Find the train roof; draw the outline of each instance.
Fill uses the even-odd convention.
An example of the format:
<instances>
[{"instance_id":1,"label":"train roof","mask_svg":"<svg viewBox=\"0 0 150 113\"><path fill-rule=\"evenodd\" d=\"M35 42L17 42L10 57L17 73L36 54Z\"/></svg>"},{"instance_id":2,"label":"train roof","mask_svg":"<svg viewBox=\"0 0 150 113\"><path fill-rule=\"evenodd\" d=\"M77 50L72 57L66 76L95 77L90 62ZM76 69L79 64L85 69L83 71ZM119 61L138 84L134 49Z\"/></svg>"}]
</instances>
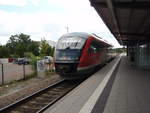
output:
<instances>
[{"instance_id":1,"label":"train roof","mask_svg":"<svg viewBox=\"0 0 150 113\"><path fill-rule=\"evenodd\" d=\"M108 42L108 41L103 39L95 34L91 34L92 36L104 43L105 43L106 47L107 46L113 47L113 45Z\"/></svg>"},{"instance_id":2,"label":"train roof","mask_svg":"<svg viewBox=\"0 0 150 113\"><path fill-rule=\"evenodd\" d=\"M90 34L83 32L75 32L71 33L68 33L62 36L63 37L67 37L78 36L83 38L87 38L86 39L90 36Z\"/></svg>"},{"instance_id":3,"label":"train roof","mask_svg":"<svg viewBox=\"0 0 150 113\"><path fill-rule=\"evenodd\" d=\"M68 33L62 36L63 37L71 37L76 36L81 37L87 39L88 39L89 36L92 36L97 39L104 43L106 44L104 45L111 46L113 45L109 43L107 43L109 42L105 40L95 34L93 34L82 32L71 32L73 33Z\"/></svg>"}]
</instances>

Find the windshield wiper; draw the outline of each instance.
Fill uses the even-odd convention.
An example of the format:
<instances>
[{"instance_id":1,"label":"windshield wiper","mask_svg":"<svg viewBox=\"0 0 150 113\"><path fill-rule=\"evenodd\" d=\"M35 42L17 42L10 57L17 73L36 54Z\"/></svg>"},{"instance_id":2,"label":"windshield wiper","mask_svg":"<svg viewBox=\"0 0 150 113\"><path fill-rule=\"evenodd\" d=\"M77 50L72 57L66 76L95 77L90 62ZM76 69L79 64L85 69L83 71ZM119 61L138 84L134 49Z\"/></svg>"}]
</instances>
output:
<instances>
[{"instance_id":1,"label":"windshield wiper","mask_svg":"<svg viewBox=\"0 0 150 113\"><path fill-rule=\"evenodd\" d=\"M70 49L70 46L69 46L64 49Z\"/></svg>"}]
</instances>

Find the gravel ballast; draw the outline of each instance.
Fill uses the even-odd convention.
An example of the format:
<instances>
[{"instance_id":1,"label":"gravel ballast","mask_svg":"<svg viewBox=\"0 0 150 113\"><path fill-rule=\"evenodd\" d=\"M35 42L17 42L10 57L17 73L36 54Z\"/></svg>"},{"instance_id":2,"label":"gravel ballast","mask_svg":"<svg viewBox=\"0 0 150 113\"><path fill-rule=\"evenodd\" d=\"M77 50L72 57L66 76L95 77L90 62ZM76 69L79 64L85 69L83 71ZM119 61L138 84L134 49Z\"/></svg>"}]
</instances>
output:
<instances>
[{"instance_id":1,"label":"gravel ballast","mask_svg":"<svg viewBox=\"0 0 150 113\"><path fill-rule=\"evenodd\" d=\"M4 108L3 107L8 105L16 101L17 100L18 100L32 94L37 91L41 89L45 88L50 85L62 79L57 75L55 74L48 77L49 76L45 77L38 78L40 77L33 78L25 81L17 82L13 84L2 86L0 88L0 108Z\"/></svg>"}]
</instances>

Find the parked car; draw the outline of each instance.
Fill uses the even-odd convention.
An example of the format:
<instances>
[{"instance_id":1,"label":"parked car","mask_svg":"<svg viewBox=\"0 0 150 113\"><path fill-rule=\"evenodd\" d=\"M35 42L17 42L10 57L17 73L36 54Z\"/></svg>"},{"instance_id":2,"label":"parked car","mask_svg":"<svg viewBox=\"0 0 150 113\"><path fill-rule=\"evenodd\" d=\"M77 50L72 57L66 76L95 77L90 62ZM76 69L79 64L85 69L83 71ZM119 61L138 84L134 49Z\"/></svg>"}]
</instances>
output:
<instances>
[{"instance_id":1,"label":"parked car","mask_svg":"<svg viewBox=\"0 0 150 113\"><path fill-rule=\"evenodd\" d=\"M24 64L26 65L30 63L30 59L26 58L19 58L17 62L17 64L21 65Z\"/></svg>"},{"instance_id":2,"label":"parked car","mask_svg":"<svg viewBox=\"0 0 150 113\"><path fill-rule=\"evenodd\" d=\"M8 58L8 62L11 63L14 61L14 58Z\"/></svg>"}]
</instances>

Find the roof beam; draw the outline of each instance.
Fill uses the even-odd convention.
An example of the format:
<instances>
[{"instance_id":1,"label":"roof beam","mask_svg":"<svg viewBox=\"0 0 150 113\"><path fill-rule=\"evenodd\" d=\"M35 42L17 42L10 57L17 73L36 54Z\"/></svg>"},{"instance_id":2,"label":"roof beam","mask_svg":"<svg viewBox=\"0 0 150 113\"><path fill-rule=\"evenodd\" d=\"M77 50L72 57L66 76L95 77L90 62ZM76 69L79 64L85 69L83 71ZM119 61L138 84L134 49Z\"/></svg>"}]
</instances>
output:
<instances>
[{"instance_id":1,"label":"roof beam","mask_svg":"<svg viewBox=\"0 0 150 113\"><path fill-rule=\"evenodd\" d=\"M113 5L115 8L118 8L133 9L141 9L146 10L144 9L149 10L150 10L150 1L143 1L129 2L118 2L120 1L116 2L114 0ZM91 4L96 4L101 7L106 8L108 7L107 3L105 2L91 1Z\"/></svg>"},{"instance_id":2,"label":"roof beam","mask_svg":"<svg viewBox=\"0 0 150 113\"><path fill-rule=\"evenodd\" d=\"M136 28L138 28L134 31L137 32L138 32L142 31L145 24L148 20L150 16L149 14L150 12L148 10L146 13L141 20L141 21Z\"/></svg>"},{"instance_id":3,"label":"roof beam","mask_svg":"<svg viewBox=\"0 0 150 113\"><path fill-rule=\"evenodd\" d=\"M117 37L114 33L109 24L109 22L108 24L106 20L105 22L105 19L102 13L99 13L99 8L105 7L106 6L107 7L109 11L111 16L110 16L112 20L112 22L115 26L117 28L117 32L120 32L120 28L118 19L116 15L116 11L115 10L112 2L114 1L110 0L104 0L106 1L101 4L102 3L98 2L93 0L90 0L92 6L96 9L98 13L101 17L107 26L110 30L113 35L117 38ZM119 44L122 44L122 40L117 40L121 43ZM104 3L104 7L103 5Z\"/></svg>"},{"instance_id":4,"label":"roof beam","mask_svg":"<svg viewBox=\"0 0 150 113\"><path fill-rule=\"evenodd\" d=\"M122 35L132 36L136 36L140 37L143 36L148 37L149 36L150 38L150 34L142 33L135 33L123 32L117 33L119 32L114 32L114 34L119 35L119 34Z\"/></svg>"},{"instance_id":5,"label":"roof beam","mask_svg":"<svg viewBox=\"0 0 150 113\"><path fill-rule=\"evenodd\" d=\"M131 25L132 21L131 20L134 12L134 8L132 8L129 13L129 17L127 27L127 29L130 33L130 28L132 27L130 27L132 24ZM135 3L136 0L133 0L130 2Z\"/></svg>"},{"instance_id":6,"label":"roof beam","mask_svg":"<svg viewBox=\"0 0 150 113\"><path fill-rule=\"evenodd\" d=\"M115 25L117 28L118 32L120 32L120 27L118 19L116 15L116 13L113 5L112 0L106 0L106 1L108 8L109 9L112 16L113 21ZM122 40L120 40L121 45L122 44Z\"/></svg>"}]
</instances>

